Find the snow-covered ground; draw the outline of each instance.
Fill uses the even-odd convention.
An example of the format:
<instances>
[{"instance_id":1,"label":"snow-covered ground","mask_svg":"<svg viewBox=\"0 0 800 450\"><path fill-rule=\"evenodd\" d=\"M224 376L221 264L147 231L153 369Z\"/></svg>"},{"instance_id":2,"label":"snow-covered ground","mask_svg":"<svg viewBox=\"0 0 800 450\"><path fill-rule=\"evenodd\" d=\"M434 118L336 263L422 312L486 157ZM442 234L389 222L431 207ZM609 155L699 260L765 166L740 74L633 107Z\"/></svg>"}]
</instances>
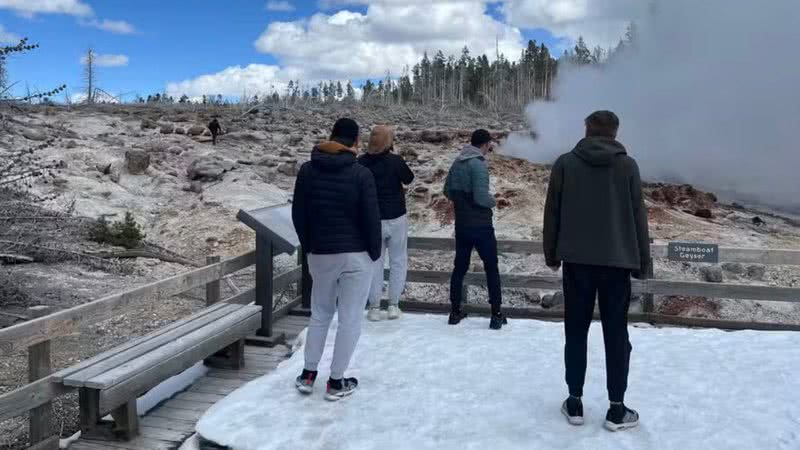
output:
<instances>
[{"instance_id":1,"label":"snow-covered ground","mask_svg":"<svg viewBox=\"0 0 800 450\"><path fill-rule=\"evenodd\" d=\"M726 332L710 330L631 328L633 352L627 403L641 412L642 424L638 429L615 434L601 428L607 407L601 330L599 324L593 325L590 337L589 366L584 401L588 424L579 428L567 425L558 408L566 395L563 379L563 333L561 324L515 319L502 332L489 331L487 319L470 319L456 327L448 326L444 316L407 315L395 322L365 323L365 328L348 375L360 378L360 389L353 397L334 404L322 399L332 347L326 349L315 394L304 398L293 389L294 377L303 369L302 350L269 375L248 384L211 408L196 426L201 436L237 450L296 449L667 449L800 449L800 392L797 374L800 369L800 333L778 332Z\"/></svg>"}]
</instances>

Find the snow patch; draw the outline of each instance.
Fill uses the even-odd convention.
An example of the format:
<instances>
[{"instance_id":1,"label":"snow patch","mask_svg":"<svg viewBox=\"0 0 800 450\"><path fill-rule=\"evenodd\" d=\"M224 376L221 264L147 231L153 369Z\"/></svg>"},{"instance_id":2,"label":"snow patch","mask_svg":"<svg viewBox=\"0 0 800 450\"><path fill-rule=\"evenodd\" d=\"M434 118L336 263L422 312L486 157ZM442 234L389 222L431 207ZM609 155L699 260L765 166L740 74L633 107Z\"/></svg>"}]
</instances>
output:
<instances>
[{"instance_id":1,"label":"snow patch","mask_svg":"<svg viewBox=\"0 0 800 450\"><path fill-rule=\"evenodd\" d=\"M167 379L141 397L137 398L137 410L139 415L143 416L149 411L165 400L186 389L190 386L197 380L202 377L208 372L208 368L201 361L179 374Z\"/></svg>"},{"instance_id":2,"label":"snow patch","mask_svg":"<svg viewBox=\"0 0 800 450\"><path fill-rule=\"evenodd\" d=\"M198 435L196 433L191 436L180 446L178 450L200 450L200 443Z\"/></svg>"},{"instance_id":3,"label":"snow patch","mask_svg":"<svg viewBox=\"0 0 800 450\"><path fill-rule=\"evenodd\" d=\"M337 404L324 401L324 381L328 376L333 340L330 334L315 394L302 398L294 389L294 378L304 366L300 351L270 374L248 384L211 408L198 423L197 431L203 437L240 450L259 450L292 448L371 449L517 449L528 448L593 449L793 449L800 448L800 414L796 407L800 399L795 375L800 367L800 333L630 328L634 349L627 402L641 413L641 428L614 435L602 429L607 403L601 328L596 323L590 332L589 363L584 401L587 424L579 428L568 425L558 410L567 393L563 380L563 324L514 319L501 332L489 331L487 319L469 319L457 327L447 326L443 316L408 315L396 322L364 323L364 332L347 375L358 377L362 386L354 396Z\"/></svg>"}]
</instances>

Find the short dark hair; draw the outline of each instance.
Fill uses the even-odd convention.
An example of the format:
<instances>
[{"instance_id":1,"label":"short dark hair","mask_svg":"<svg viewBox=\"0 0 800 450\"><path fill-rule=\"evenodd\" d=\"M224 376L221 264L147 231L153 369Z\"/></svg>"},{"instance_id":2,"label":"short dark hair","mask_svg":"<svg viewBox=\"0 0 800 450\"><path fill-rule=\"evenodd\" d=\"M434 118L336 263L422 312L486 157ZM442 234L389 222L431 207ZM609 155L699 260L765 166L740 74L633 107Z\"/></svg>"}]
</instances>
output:
<instances>
[{"instance_id":1,"label":"short dark hair","mask_svg":"<svg viewBox=\"0 0 800 450\"><path fill-rule=\"evenodd\" d=\"M587 136L597 136L615 138L619 128L619 119L614 112L606 110L600 110L592 113L585 119L586 131Z\"/></svg>"},{"instance_id":2,"label":"short dark hair","mask_svg":"<svg viewBox=\"0 0 800 450\"><path fill-rule=\"evenodd\" d=\"M488 131L484 129L479 129L474 131L471 137L471 145L477 148L479 148L483 145L492 141L492 137Z\"/></svg>"},{"instance_id":3,"label":"short dark hair","mask_svg":"<svg viewBox=\"0 0 800 450\"><path fill-rule=\"evenodd\" d=\"M352 147L358 139L359 135L359 126L354 120L347 118L340 118L334 124L330 139L348 147Z\"/></svg>"}]
</instances>

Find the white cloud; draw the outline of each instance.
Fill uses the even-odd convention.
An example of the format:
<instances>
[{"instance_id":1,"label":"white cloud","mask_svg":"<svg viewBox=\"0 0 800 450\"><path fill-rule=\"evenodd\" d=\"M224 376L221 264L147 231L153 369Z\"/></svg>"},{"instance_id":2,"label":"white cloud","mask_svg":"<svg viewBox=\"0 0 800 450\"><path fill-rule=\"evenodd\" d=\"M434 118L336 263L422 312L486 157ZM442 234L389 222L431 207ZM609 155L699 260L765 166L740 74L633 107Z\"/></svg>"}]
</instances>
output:
<instances>
[{"instance_id":1,"label":"white cloud","mask_svg":"<svg viewBox=\"0 0 800 450\"><path fill-rule=\"evenodd\" d=\"M0 44L15 44L19 42L21 38L20 36L12 32L5 30L4 26L0 24Z\"/></svg>"},{"instance_id":2,"label":"white cloud","mask_svg":"<svg viewBox=\"0 0 800 450\"><path fill-rule=\"evenodd\" d=\"M459 55L465 45L474 54L495 55L495 44L508 58L516 59L522 48L523 39L519 30L496 20L486 13L486 2L481 0L437 1L430 2L414 1L410 3L396 0L381 0L370 3L365 14L343 10L332 15L318 14L300 21L271 23L254 44L258 51L275 55L285 66L302 68L303 79L382 77L389 71L394 75L399 75L405 66L412 66L421 59L426 50L431 56L440 49L447 55Z\"/></svg>"},{"instance_id":3,"label":"white cloud","mask_svg":"<svg viewBox=\"0 0 800 450\"><path fill-rule=\"evenodd\" d=\"M290 12L295 10L295 7L289 2L285 0L272 0L267 3L266 8L268 11L281 12Z\"/></svg>"},{"instance_id":4,"label":"white cloud","mask_svg":"<svg viewBox=\"0 0 800 450\"><path fill-rule=\"evenodd\" d=\"M582 35L590 46L600 45L605 48L614 47L623 35L628 24L642 18L651 4L650 0L504 0L502 10L509 24L525 29L541 28L549 30L554 36L567 38L573 42Z\"/></svg>"},{"instance_id":5,"label":"white cloud","mask_svg":"<svg viewBox=\"0 0 800 450\"><path fill-rule=\"evenodd\" d=\"M64 14L79 17L81 25L92 27L119 34L131 34L135 32L135 28L130 23L119 20L97 19L93 10L90 5L81 0L0 0L0 9L9 9L25 17L33 17L39 14Z\"/></svg>"},{"instance_id":6,"label":"white cloud","mask_svg":"<svg viewBox=\"0 0 800 450\"><path fill-rule=\"evenodd\" d=\"M129 57L125 55L117 54L119 55L111 54L94 54L94 62L95 66L100 67L126 67L129 63ZM87 57L83 56L81 59L81 64L87 64Z\"/></svg>"},{"instance_id":7,"label":"white cloud","mask_svg":"<svg viewBox=\"0 0 800 450\"><path fill-rule=\"evenodd\" d=\"M252 64L245 67L237 66L229 67L218 73L204 75L191 79L178 82L168 83L166 90L168 94L174 97L178 97L184 94L191 97L206 95L238 96L246 94L251 96L269 94L276 92L284 92L292 73L282 70L279 66L258 64Z\"/></svg>"},{"instance_id":8,"label":"white cloud","mask_svg":"<svg viewBox=\"0 0 800 450\"><path fill-rule=\"evenodd\" d=\"M0 9L9 9L27 17L31 17L37 14L64 14L82 17L88 17L94 14L92 8L87 4L80 0L0 0Z\"/></svg>"},{"instance_id":9,"label":"white cloud","mask_svg":"<svg viewBox=\"0 0 800 450\"><path fill-rule=\"evenodd\" d=\"M92 20L82 21L81 25L97 28L106 31L118 34L133 34L136 30L134 26L125 21L118 21L105 19L101 20L93 19Z\"/></svg>"}]
</instances>

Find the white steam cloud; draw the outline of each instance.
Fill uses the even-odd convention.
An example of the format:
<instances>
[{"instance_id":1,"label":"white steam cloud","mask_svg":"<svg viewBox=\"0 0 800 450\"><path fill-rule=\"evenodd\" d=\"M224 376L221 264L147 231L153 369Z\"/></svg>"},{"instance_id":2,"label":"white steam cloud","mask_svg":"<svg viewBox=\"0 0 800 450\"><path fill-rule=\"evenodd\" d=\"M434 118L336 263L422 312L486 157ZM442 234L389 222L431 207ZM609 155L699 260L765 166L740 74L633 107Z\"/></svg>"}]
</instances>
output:
<instances>
[{"instance_id":1,"label":"white steam cloud","mask_svg":"<svg viewBox=\"0 0 800 450\"><path fill-rule=\"evenodd\" d=\"M639 162L644 178L654 181L684 182L715 191L730 199L795 209L800 208L800 62L796 50L800 37L800 3L796 0L771 0L767 2L716 0L662 0L653 2L649 13L639 21L638 51L628 53L604 66L566 69L559 74L555 103L535 103L527 109L532 128L539 136L535 142L511 140L504 150L537 162L550 163L559 154L569 150L583 135L583 118L596 109L611 109L619 115L621 122L619 139Z\"/></svg>"}]
</instances>

